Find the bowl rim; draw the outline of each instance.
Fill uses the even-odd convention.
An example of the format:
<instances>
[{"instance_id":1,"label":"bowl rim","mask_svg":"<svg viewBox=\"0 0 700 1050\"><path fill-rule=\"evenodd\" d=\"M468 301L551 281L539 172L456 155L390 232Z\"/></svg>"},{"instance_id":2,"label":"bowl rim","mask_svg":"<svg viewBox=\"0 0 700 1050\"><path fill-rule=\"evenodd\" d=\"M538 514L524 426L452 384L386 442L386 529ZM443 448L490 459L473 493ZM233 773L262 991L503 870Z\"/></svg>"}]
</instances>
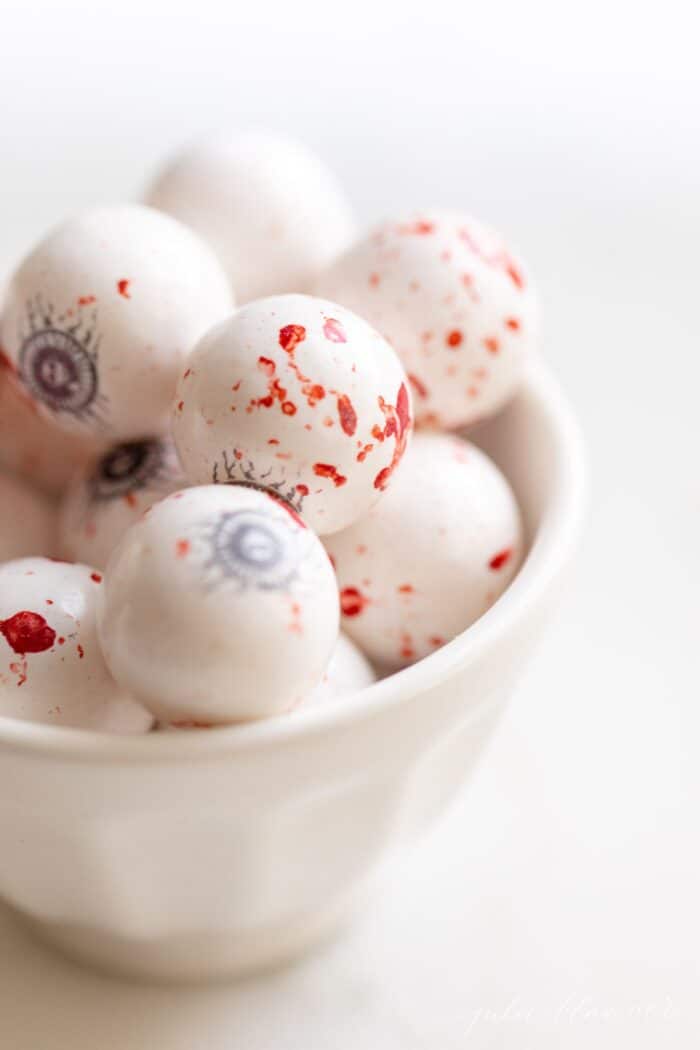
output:
<instances>
[{"instance_id":1,"label":"bowl rim","mask_svg":"<svg viewBox=\"0 0 700 1050\"><path fill-rule=\"evenodd\" d=\"M478 621L436 652L354 694L296 713L209 731L184 729L174 733L146 734L133 736L110 734L90 730L44 725L0 716L0 753L21 752L25 757L67 759L91 763L127 763L150 764L203 761L259 750L275 749L375 717L410 697L430 690L472 662L514 626L547 591L571 556L582 528L586 494L586 464L583 440L577 420L561 388L546 366L540 363L530 368L518 395L531 401L555 437L555 468L549 487L547 508L518 574L497 601Z\"/></svg>"}]
</instances>

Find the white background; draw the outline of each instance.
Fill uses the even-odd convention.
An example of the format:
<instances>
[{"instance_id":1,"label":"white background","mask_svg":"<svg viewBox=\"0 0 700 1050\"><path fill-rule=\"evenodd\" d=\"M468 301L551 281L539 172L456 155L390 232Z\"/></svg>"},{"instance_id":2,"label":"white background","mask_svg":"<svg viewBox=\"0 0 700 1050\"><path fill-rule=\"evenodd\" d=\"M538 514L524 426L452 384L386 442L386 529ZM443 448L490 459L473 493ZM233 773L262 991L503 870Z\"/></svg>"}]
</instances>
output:
<instances>
[{"instance_id":1,"label":"white background","mask_svg":"<svg viewBox=\"0 0 700 1050\"><path fill-rule=\"evenodd\" d=\"M591 453L592 506L578 580L471 787L435 833L382 877L382 892L346 937L295 969L237 987L178 992L119 985L85 975L27 940L4 914L0 915L0 1044L8 1050L234 1050L415 1050L692 1047L699 1039L700 939L698 817L700 798L700 467L700 79L695 26L689 4L503 2L411 5L287 3L167 4L4 1L0 29L0 263L11 263L50 224L85 202L133 197L166 151L204 130L260 124L293 132L317 148L342 175L363 222L409 206L448 205L467 209L510 232L538 273L547 321L546 353L579 411Z\"/></svg>"}]
</instances>

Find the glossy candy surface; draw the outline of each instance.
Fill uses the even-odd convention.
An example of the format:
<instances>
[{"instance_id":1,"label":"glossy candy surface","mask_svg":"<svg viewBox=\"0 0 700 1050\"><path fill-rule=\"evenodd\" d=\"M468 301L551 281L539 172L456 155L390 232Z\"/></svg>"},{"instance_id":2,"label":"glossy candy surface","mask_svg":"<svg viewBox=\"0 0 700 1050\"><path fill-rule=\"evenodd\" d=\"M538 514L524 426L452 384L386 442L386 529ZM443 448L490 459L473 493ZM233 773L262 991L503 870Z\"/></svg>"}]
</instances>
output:
<instances>
[{"instance_id":1,"label":"glossy candy surface","mask_svg":"<svg viewBox=\"0 0 700 1050\"><path fill-rule=\"evenodd\" d=\"M312 706L329 703L336 699L351 695L371 685L377 677L370 663L362 651L345 633L341 632L330 660L321 681L314 691L298 706L301 712Z\"/></svg>"},{"instance_id":2,"label":"glossy candy surface","mask_svg":"<svg viewBox=\"0 0 700 1050\"><path fill-rule=\"evenodd\" d=\"M185 473L192 483L233 482L268 487L287 500L318 533L336 532L366 512L390 485L407 444L411 428L411 403L406 376L394 351L366 322L334 303L302 295L286 295L252 302L204 337L189 358L177 390L173 414L173 435Z\"/></svg>"},{"instance_id":3,"label":"glossy candy surface","mask_svg":"<svg viewBox=\"0 0 700 1050\"><path fill-rule=\"evenodd\" d=\"M62 555L71 560L81 561L102 569L120 538L143 514L154 503L186 485L172 442L165 438L151 438L112 446L106 453L75 478L62 504L59 521L59 545Z\"/></svg>"},{"instance_id":4,"label":"glossy candy surface","mask_svg":"<svg viewBox=\"0 0 700 1050\"><path fill-rule=\"evenodd\" d=\"M494 413L516 392L528 360L536 353L539 341L537 300L530 275L499 234L466 215L440 211L429 211L385 222L356 243L321 274L313 290L361 314L394 346L406 369L413 387L416 424L445 430L467 425Z\"/></svg>"},{"instance_id":5,"label":"glossy candy surface","mask_svg":"<svg viewBox=\"0 0 700 1050\"><path fill-rule=\"evenodd\" d=\"M182 360L205 330L231 312L233 305L227 279L213 253L191 230L160 212L138 205L126 204L88 209L55 229L28 255L9 281L0 321L0 342L9 364L28 395L43 413L63 428L77 430L92 439L125 440L160 431L165 425Z\"/></svg>"},{"instance_id":6,"label":"glossy candy surface","mask_svg":"<svg viewBox=\"0 0 700 1050\"><path fill-rule=\"evenodd\" d=\"M369 657L387 669L399 669L433 652L468 627L492 605L514 576L523 551L523 540L519 511L510 486L495 464L475 446L451 435L416 434L394 485L384 500L353 526L324 540L335 566L340 590L343 628L362 648Z\"/></svg>"},{"instance_id":7,"label":"glossy candy surface","mask_svg":"<svg viewBox=\"0 0 700 1050\"><path fill-rule=\"evenodd\" d=\"M348 203L335 178L319 158L301 144L281 136L261 133L251 133L239 136L225 136L200 142L179 156L161 173L147 195L147 202L189 225L213 247L229 276L239 303L276 293L308 291L317 273L348 245L354 231Z\"/></svg>"},{"instance_id":8,"label":"glossy candy surface","mask_svg":"<svg viewBox=\"0 0 700 1050\"><path fill-rule=\"evenodd\" d=\"M87 566L62 563L42 558L25 558L0 565L0 715L35 722L128 734L145 733L151 728L153 718L118 686L108 672L97 639L95 617L97 595L102 585L102 576Z\"/></svg>"},{"instance_id":9,"label":"glossy candy surface","mask_svg":"<svg viewBox=\"0 0 700 1050\"><path fill-rule=\"evenodd\" d=\"M108 664L116 678L139 698L160 721L184 725L210 725L260 718L289 710L314 689L322 677L338 635L338 594L332 567L319 540L286 505L267 493L240 486L202 486L169 495L126 533L108 563L99 615L100 635Z\"/></svg>"}]
</instances>

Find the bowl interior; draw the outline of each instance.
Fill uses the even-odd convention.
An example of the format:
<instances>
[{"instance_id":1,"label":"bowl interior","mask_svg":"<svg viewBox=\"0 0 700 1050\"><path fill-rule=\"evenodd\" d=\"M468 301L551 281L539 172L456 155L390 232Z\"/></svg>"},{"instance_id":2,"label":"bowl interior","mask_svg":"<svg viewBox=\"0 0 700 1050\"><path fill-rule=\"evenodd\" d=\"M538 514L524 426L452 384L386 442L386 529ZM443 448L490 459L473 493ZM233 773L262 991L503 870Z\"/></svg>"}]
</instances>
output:
<instances>
[{"instance_id":1,"label":"bowl interior","mask_svg":"<svg viewBox=\"0 0 700 1050\"><path fill-rule=\"evenodd\" d=\"M585 485L584 456L578 426L556 382L542 365L532 369L517 397L496 416L471 431L468 436L498 464L512 484L523 515L528 552L519 573L504 594L482 618L446 646L411 667L385 678L355 695L290 715L208 732L192 730L135 737L121 737L87 731L45 726L0 717L0 751L8 748L39 753L51 752L88 761L190 761L223 751L230 754L251 747L273 747L306 733L325 732L335 724L368 716L380 705L400 702L402 695L417 695L475 656L480 648L509 627L515 617L527 615L527 609L569 559L581 525Z\"/></svg>"}]
</instances>

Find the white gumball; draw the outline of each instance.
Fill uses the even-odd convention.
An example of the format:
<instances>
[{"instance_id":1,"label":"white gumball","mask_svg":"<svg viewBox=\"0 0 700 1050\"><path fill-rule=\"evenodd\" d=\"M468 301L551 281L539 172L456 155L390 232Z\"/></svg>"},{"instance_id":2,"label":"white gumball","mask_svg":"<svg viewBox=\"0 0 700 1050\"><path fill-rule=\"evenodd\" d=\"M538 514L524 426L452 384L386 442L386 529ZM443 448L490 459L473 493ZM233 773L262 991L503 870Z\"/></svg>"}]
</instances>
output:
<instances>
[{"instance_id":1,"label":"white gumball","mask_svg":"<svg viewBox=\"0 0 700 1050\"><path fill-rule=\"evenodd\" d=\"M97 595L102 585L102 576L87 566L52 561L42 558L26 558L0 565L0 715L28 721L126 734L147 733L153 722L152 717L117 685L107 670L97 638L95 615Z\"/></svg>"},{"instance_id":2,"label":"white gumball","mask_svg":"<svg viewBox=\"0 0 700 1050\"><path fill-rule=\"evenodd\" d=\"M147 202L189 225L213 247L228 273L239 303L271 294L307 291L315 275L348 245L353 232L349 206L334 177L319 158L301 144L280 136L257 133L238 136L219 137L198 143L180 155L161 173L147 195Z\"/></svg>"},{"instance_id":3,"label":"white gumball","mask_svg":"<svg viewBox=\"0 0 700 1050\"><path fill-rule=\"evenodd\" d=\"M27 256L10 281L3 308L0 329L2 347L21 384L42 412L62 427L117 441L157 432L164 427L183 358L206 329L232 312L232 301L227 279L213 253L190 229L157 211L138 205L121 205L89 209L56 228Z\"/></svg>"},{"instance_id":4,"label":"white gumball","mask_svg":"<svg viewBox=\"0 0 700 1050\"><path fill-rule=\"evenodd\" d=\"M398 351L413 386L416 424L447 429L469 424L496 412L516 391L527 363L538 348L538 305L530 274L498 234L468 216L448 212L432 211L382 224L344 253L319 277L314 290L358 312L379 330Z\"/></svg>"},{"instance_id":5,"label":"white gumball","mask_svg":"<svg viewBox=\"0 0 700 1050\"><path fill-rule=\"evenodd\" d=\"M450 435L417 433L387 497L352 527L325 539L336 570L340 590L343 628L373 660L390 670L405 666L429 654L467 628L492 605L513 578L524 550L520 512L507 480L492 461L475 446Z\"/></svg>"},{"instance_id":6,"label":"white gumball","mask_svg":"<svg viewBox=\"0 0 700 1050\"><path fill-rule=\"evenodd\" d=\"M299 710L306 710L358 692L375 682L377 677L369 661L357 645L345 634L341 632L322 680L313 692L300 705Z\"/></svg>"},{"instance_id":7,"label":"white gumball","mask_svg":"<svg viewBox=\"0 0 700 1050\"><path fill-rule=\"evenodd\" d=\"M32 555L43 556L54 554L56 546L56 529L55 510L48 500L21 480L7 476L0 476L0 563Z\"/></svg>"},{"instance_id":8,"label":"white gumball","mask_svg":"<svg viewBox=\"0 0 700 1050\"><path fill-rule=\"evenodd\" d=\"M331 302L302 295L286 295L251 302L205 336L190 357L178 387L173 414L173 435L186 476L194 483L241 482L269 488L288 500L318 533L330 533L351 524L380 498L403 454L411 428L411 405L406 376L394 351L364 320Z\"/></svg>"},{"instance_id":9,"label":"white gumball","mask_svg":"<svg viewBox=\"0 0 700 1050\"><path fill-rule=\"evenodd\" d=\"M75 478L62 504L59 521L59 549L66 558L104 568L112 551L125 532L156 502L186 485L174 447L169 438L151 438L115 445Z\"/></svg>"},{"instance_id":10,"label":"white gumball","mask_svg":"<svg viewBox=\"0 0 700 1050\"><path fill-rule=\"evenodd\" d=\"M332 567L320 542L290 508L271 495L247 487L222 485L193 488L168 496L127 532L108 563L99 614L100 635L106 659L115 677L147 706L162 723L210 725L262 718L289 710L310 693L321 679L338 635L338 594Z\"/></svg>"}]
</instances>

